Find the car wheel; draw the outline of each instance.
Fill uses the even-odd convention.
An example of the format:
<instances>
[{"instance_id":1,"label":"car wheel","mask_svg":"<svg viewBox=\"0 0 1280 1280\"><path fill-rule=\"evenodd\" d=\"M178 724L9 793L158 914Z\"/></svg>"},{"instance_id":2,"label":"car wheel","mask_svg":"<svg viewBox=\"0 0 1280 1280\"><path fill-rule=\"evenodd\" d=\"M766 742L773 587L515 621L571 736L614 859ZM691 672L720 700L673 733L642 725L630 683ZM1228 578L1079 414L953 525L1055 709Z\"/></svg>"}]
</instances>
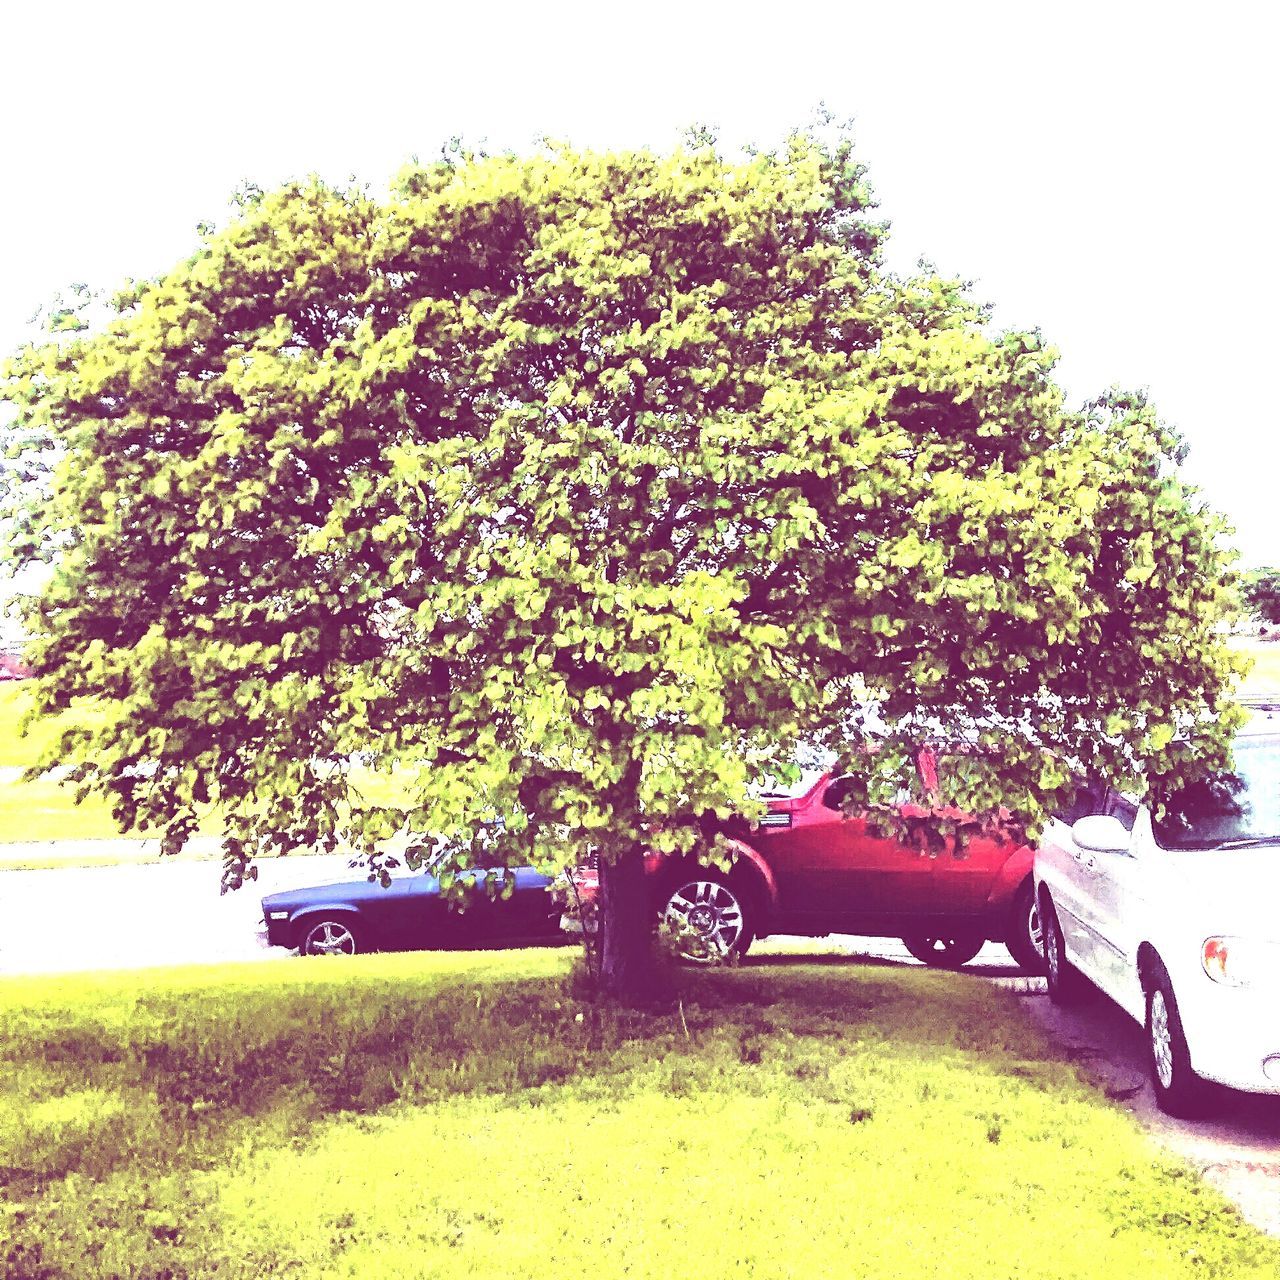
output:
<instances>
[{"instance_id":1,"label":"car wheel","mask_svg":"<svg viewBox=\"0 0 1280 1280\"><path fill-rule=\"evenodd\" d=\"M1028 878L1015 895L1012 906L1010 920L1005 942L1013 959L1024 972L1032 974L1043 974L1045 970L1045 960L1043 948L1043 934L1032 881Z\"/></svg>"},{"instance_id":2,"label":"car wheel","mask_svg":"<svg viewBox=\"0 0 1280 1280\"><path fill-rule=\"evenodd\" d=\"M1207 1086L1191 1067L1189 1052L1176 1001L1167 973L1161 968L1157 968L1151 988L1147 994L1146 1026L1150 1072L1157 1103L1162 1111L1177 1117L1191 1117L1203 1113L1207 1099Z\"/></svg>"},{"instance_id":3,"label":"car wheel","mask_svg":"<svg viewBox=\"0 0 1280 1280\"><path fill-rule=\"evenodd\" d=\"M906 936L902 940L911 955L930 967L953 969L958 968L974 958L981 949L985 941L981 935L963 934L951 934L940 936L918 934Z\"/></svg>"},{"instance_id":4,"label":"car wheel","mask_svg":"<svg viewBox=\"0 0 1280 1280\"><path fill-rule=\"evenodd\" d=\"M1053 1003L1062 1006L1078 1003L1082 998L1086 989L1084 978L1067 959L1065 941L1057 915L1051 902L1046 897L1042 914L1042 932L1048 995Z\"/></svg>"},{"instance_id":5,"label":"car wheel","mask_svg":"<svg viewBox=\"0 0 1280 1280\"><path fill-rule=\"evenodd\" d=\"M666 893L660 912L660 921L674 931L678 953L682 959L695 963L716 963L745 954L754 936L752 909L743 890L721 873L700 869L695 875L677 879Z\"/></svg>"},{"instance_id":6,"label":"car wheel","mask_svg":"<svg viewBox=\"0 0 1280 1280\"><path fill-rule=\"evenodd\" d=\"M353 955L362 949L358 942L358 936L353 925L347 920L337 917L327 917L316 920L307 921L302 928L298 951L303 955Z\"/></svg>"}]
</instances>

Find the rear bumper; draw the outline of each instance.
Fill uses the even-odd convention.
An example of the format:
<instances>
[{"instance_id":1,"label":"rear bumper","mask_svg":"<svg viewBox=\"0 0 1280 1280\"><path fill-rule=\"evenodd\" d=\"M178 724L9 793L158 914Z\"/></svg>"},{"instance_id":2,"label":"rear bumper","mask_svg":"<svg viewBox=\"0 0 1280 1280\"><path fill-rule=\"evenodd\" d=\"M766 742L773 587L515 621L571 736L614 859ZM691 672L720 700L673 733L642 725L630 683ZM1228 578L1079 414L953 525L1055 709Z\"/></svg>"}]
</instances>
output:
<instances>
[{"instance_id":1,"label":"rear bumper","mask_svg":"<svg viewBox=\"0 0 1280 1280\"><path fill-rule=\"evenodd\" d=\"M1280 1018L1275 1017L1277 1004L1274 994L1253 988L1230 988L1215 983L1200 973L1185 979L1182 994L1174 986L1193 1069L1202 1077L1238 1090L1268 1094L1280 1094Z\"/></svg>"}]
</instances>

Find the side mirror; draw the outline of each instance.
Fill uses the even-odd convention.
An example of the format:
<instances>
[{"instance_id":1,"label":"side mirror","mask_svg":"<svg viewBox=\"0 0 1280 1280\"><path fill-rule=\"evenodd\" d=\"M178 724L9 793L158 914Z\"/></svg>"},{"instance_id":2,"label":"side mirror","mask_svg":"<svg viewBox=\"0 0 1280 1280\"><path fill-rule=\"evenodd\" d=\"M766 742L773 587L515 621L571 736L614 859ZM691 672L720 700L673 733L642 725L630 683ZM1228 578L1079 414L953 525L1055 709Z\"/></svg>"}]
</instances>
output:
<instances>
[{"instance_id":1,"label":"side mirror","mask_svg":"<svg viewBox=\"0 0 1280 1280\"><path fill-rule=\"evenodd\" d=\"M1116 817L1108 815L1095 815L1079 819L1071 827L1072 839L1078 847L1095 852L1128 853L1130 846L1130 833Z\"/></svg>"}]
</instances>

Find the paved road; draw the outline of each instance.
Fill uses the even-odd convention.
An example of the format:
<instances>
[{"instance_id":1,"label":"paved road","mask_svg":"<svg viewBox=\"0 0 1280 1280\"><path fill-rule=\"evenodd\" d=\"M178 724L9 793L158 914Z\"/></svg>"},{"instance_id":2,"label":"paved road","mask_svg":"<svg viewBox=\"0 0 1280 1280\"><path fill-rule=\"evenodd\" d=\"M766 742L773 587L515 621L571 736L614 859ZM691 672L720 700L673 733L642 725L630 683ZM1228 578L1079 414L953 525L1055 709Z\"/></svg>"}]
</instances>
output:
<instances>
[{"instance_id":1,"label":"paved road","mask_svg":"<svg viewBox=\"0 0 1280 1280\"><path fill-rule=\"evenodd\" d=\"M260 896L275 889L354 878L344 857L279 859L260 864L259 882L227 896L218 895L220 865L211 862L0 872L0 975L259 959L281 954L259 945ZM1133 1113L1154 1138L1190 1162L1240 1206L1247 1219L1264 1229L1280 1235L1280 1100L1224 1092L1213 1117L1198 1122L1174 1121L1158 1112L1145 1074L1143 1032L1118 1008L1100 996L1078 1009L1059 1010L1049 1003L1041 980L1021 977L1002 946L988 945L967 970L1011 988L1060 1048L1102 1090ZM890 963L915 964L899 942L841 936L824 941L823 948ZM812 940L772 938L752 949L752 957L794 954L814 948Z\"/></svg>"},{"instance_id":2,"label":"paved road","mask_svg":"<svg viewBox=\"0 0 1280 1280\"><path fill-rule=\"evenodd\" d=\"M272 859L259 864L259 880L223 897L219 895L220 865L217 861L0 872L0 975L260 959L273 954L258 943L261 895L274 890L355 878L343 856Z\"/></svg>"}]
</instances>

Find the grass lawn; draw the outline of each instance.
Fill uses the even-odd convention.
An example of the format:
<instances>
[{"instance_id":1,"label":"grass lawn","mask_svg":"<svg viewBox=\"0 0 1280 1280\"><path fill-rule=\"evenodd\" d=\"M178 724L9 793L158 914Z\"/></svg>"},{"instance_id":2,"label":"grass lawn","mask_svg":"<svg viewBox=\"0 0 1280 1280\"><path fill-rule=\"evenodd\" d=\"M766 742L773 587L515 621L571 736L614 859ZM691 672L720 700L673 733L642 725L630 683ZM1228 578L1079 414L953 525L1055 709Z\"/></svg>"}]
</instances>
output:
<instances>
[{"instance_id":1,"label":"grass lawn","mask_svg":"<svg viewBox=\"0 0 1280 1280\"><path fill-rule=\"evenodd\" d=\"M56 738L58 730L49 722L37 722L25 736L19 729L29 705L29 691L19 682L0 685L0 870L154 862L157 858L155 839L144 845L140 838L133 849L124 844L105 801L93 796L77 806L72 788L49 776L26 782L13 775L37 762L45 749ZM406 796L404 780L357 769L352 772L368 797L382 803L398 804ZM96 849L34 851L30 849L6 852L5 845L41 842L79 842L84 841L115 841ZM200 825L202 834L218 834L222 828L216 814ZM181 855L185 858L218 858L216 851Z\"/></svg>"},{"instance_id":2,"label":"grass lawn","mask_svg":"<svg viewBox=\"0 0 1280 1280\"><path fill-rule=\"evenodd\" d=\"M29 686L19 681L0 683L0 767L27 767L35 763L58 735L58 729L51 718L38 721L24 734L20 728L23 719L30 706Z\"/></svg>"},{"instance_id":3,"label":"grass lawn","mask_svg":"<svg viewBox=\"0 0 1280 1280\"><path fill-rule=\"evenodd\" d=\"M604 1011L574 998L564 951L368 957L0 982L0 1177L8 1183L0 1214L0 1252L7 1277L520 1277L935 1277L974 1280L1131 1276L1240 1278L1280 1274L1280 1243L1262 1236L1053 1056L1009 995L976 978L836 963L767 964L679 977L682 1004L655 1016Z\"/></svg>"},{"instance_id":4,"label":"grass lawn","mask_svg":"<svg viewBox=\"0 0 1280 1280\"><path fill-rule=\"evenodd\" d=\"M8 842L100 839L121 836L104 801L94 798L76 806L73 790L48 777L26 783L11 775L36 763L61 732L52 720L37 721L25 735L19 730L31 702L28 688L21 682L0 684L0 772L0 849Z\"/></svg>"},{"instance_id":5,"label":"grass lawn","mask_svg":"<svg viewBox=\"0 0 1280 1280\"><path fill-rule=\"evenodd\" d=\"M1280 642L1250 642L1241 646L1254 658L1254 666L1246 678L1244 691L1246 695L1261 696L1280 696Z\"/></svg>"},{"instance_id":6,"label":"grass lawn","mask_svg":"<svg viewBox=\"0 0 1280 1280\"><path fill-rule=\"evenodd\" d=\"M32 782L0 781L0 841L9 842L55 840L93 840L120 836L105 800L90 798L80 805L75 805L73 791L51 778L41 778ZM0 844L0 861L3 861L3 844Z\"/></svg>"}]
</instances>

